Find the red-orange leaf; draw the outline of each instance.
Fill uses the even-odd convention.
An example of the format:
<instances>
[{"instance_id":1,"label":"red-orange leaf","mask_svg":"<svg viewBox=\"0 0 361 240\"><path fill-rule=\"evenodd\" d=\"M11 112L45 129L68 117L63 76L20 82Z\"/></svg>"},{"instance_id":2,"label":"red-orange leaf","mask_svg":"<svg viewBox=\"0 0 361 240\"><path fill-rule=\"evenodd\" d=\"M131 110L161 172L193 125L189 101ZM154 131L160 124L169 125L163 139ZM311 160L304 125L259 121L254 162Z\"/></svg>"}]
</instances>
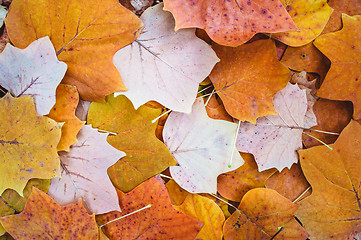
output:
<instances>
[{"instance_id":1,"label":"red-orange leaf","mask_svg":"<svg viewBox=\"0 0 361 240\"><path fill-rule=\"evenodd\" d=\"M137 187L132 191L126 194L118 190L119 202L123 213L116 212L112 212L102 215L96 217L99 224L104 224L116 218L133 212L151 204L151 207L144 210L121 219L108 224L102 227L105 233L113 239L131 240L136 239L185 239L185 235L189 239L194 239L200 230L202 226L200 222L188 216L173 209L166 189L161 178L157 176L148 180Z\"/></svg>"},{"instance_id":2,"label":"red-orange leaf","mask_svg":"<svg viewBox=\"0 0 361 240\"><path fill-rule=\"evenodd\" d=\"M296 30L297 29L293 21L279 0L268 1L258 0L240 0L236 1L212 0L164 0L165 5L164 9L170 11L176 19L176 25L175 29L196 27L205 29L209 36L216 42L223 45L232 46L238 46L244 43L253 37L256 33L261 32L273 33Z\"/></svg>"}]
</instances>

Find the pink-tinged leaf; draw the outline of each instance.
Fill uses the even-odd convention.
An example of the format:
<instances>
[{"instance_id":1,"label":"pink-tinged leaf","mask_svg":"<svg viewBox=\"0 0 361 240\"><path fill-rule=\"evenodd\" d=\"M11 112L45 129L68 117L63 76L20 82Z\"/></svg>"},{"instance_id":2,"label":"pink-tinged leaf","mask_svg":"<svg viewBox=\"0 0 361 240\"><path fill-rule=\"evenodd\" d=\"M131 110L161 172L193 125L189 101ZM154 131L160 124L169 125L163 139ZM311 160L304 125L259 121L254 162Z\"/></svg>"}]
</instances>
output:
<instances>
[{"instance_id":1,"label":"pink-tinged leaf","mask_svg":"<svg viewBox=\"0 0 361 240\"><path fill-rule=\"evenodd\" d=\"M279 171L286 167L290 168L292 164L297 162L298 158L296 151L302 148L302 130L298 127L304 127L304 121L308 105L305 90L301 90L297 85L293 85L289 83L285 88L277 93L274 98L274 104L275 108L279 114L262 117L258 118L255 126L245 121L241 123L237 140L237 149L242 152L247 152L253 154L257 163L259 171L276 167Z\"/></svg>"},{"instance_id":2,"label":"pink-tinged leaf","mask_svg":"<svg viewBox=\"0 0 361 240\"><path fill-rule=\"evenodd\" d=\"M62 177L52 179L48 194L61 205L63 205L76 202L81 196L86 207L92 212L96 214L100 214L115 210L120 211L117 199L116 191L111 182L107 174L107 169L121 158L125 156L125 153L118 150L111 146L106 140L108 134L100 133L89 125L84 125L77 136L78 142L70 147L70 152L59 152L62 168Z\"/></svg>"},{"instance_id":3,"label":"pink-tinged leaf","mask_svg":"<svg viewBox=\"0 0 361 240\"><path fill-rule=\"evenodd\" d=\"M119 50L114 57L114 64L120 72L124 83L128 91L115 93L115 96L124 95L130 99L136 109L143 104L149 101L153 100L158 102L166 107L178 112L190 112L194 101L196 97L199 83L205 79L210 73L214 66L219 60L215 53L208 44L195 36L195 29L186 29L175 32L174 29L175 24L171 14L162 10L163 5L160 4L153 7L149 8L142 14L141 19L144 24L144 28L137 39L130 45Z\"/></svg>"},{"instance_id":4,"label":"pink-tinged leaf","mask_svg":"<svg viewBox=\"0 0 361 240\"><path fill-rule=\"evenodd\" d=\"M234 170L242 165L244 162L242 158L233 146L237 129L237 124L222 120L215 120L208 117L202 99L197 99L193 105L191 114L172 112L166 122L163 132L163 138L166 145L170 150L179 165L170 167L170 172L175 181L183 188L192 193L217 193L217 176L222 173ZM233 162L230 168L228 167L232 154L234 148L233 158Z\"/></svg>"},{"instance_id":5,"label":"pink-tinged leaf","mask_svg":"<svg viewBox=\"0 0 361 240\"><path fill-rule=\"evenodd\" d=\"M30 95L35 98L35 103L38 114L43 115L48 114L50 110L55 103L56 99L56 88L60 83L64 76L68 66L63 62L58 61L54 48L48 37L44 37L32 42L26 49L20 49L7 44L4 50L0 55L0 81L1 85L17 97Z\"/></svg>"}]
</instances>

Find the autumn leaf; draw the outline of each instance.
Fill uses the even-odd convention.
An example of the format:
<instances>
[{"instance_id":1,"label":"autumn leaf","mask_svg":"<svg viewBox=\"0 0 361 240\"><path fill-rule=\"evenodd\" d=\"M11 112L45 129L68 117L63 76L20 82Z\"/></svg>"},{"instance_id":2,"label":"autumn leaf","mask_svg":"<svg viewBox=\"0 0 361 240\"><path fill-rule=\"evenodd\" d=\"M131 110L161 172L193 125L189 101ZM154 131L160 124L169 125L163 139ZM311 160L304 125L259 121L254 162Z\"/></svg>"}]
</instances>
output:
<instances>
[{"instance_id":1,"label":"autumn leaf","mask_svg":"<svg viewBox=\"0 0 361 240\"><path fill-rule=\"evenodd\" d=\"M331 67L317 94L320 97L335 100L352 101L354 107L354 111L353 115L354 119L361 119L361 108L359 105L360 98L361 96L357 90L360 85L360 66L361 57L359 50L361 47L360 39L361 25L361 16L357 16L351 17L345 14L342 15L343 27L341 31L325 34L316 39L314 45L331 60Z\"/></svg>"},{"instance_id":2,"label":"autumn leaf","mask_svg":"<svg viewBox=\"0 0 361 240\"><path fill-rule=\"evenodd\" d=\"M196 237L202 226L199 221L175 210L172 206L162 179L158 175L146 181L127 194L118 191L119 199L119 204L122 209L122 213L113 212L102 215L96 217L98 224L102 225L105 224L102 228L106 235L113 239L131 240L135 239L183 239L186 237L192 239ZM106 223L121 216L124 216L137 210L141 209L151 203L151 207L131 215L107 224Z\"/></svg>"},{"instance_id":3,"label":"autumn leaf","mask_svg":"<svg viewBox=\"0 0 361 240\"><path fill-rule=\"evenodd\" d=\"M360 146L361 126L356 122L352 120L344 130L334 144L330 145L334 150L331 150L325 146L319 146L304 150L299 151L302 169L307 180L312 185L312 194L300 202L300 207L296 214L304 226L308 233L316 239L352 239L357 233L361 231L359 190L360 192L360 174L361 164L359 160L360 152Z\"/></svg>"},{"instance_id":4,"label":"autumn leaf","mask_svg":"<svg viewBox=\"0 0 361 240\"><path fill-rule=\"evenodd\" d=\"M326 134L321 132L317 132L312 130L305 130L305 132L309 134L327 144L331 144L335 142L338 137L336 134L340 133L346 127L350 121L352 117L353 110L351 102L341 101L337 101L324 99L320 99L314 104L313 109L315 114L317 118L317 125L311 128L323 131L334 133L335 134ZM319 145L322 145L322 143L306 135L302 135L303 143L307 149L308 148ZM332 119L332 121L329 120Z\"/></svg>"},{"instance_id":5,"label":"autumn leaf","mask_svg":"<svg viewBox=\"0 0 361 240\"><path fill-rule=\"evenodd\" d=\"M246 42L253 37L256 33L261 32L273 33L286 31L297 30L297 28L289 15L279 0L273 1L262 1L258 0L254 1L244 0L235 1L205 0L196 1L190 0L183 1L177 0L164 0L164 9L171 12L176 20L175 32L182 28L190 28L195 27L205 29L208 34L213 40L219 44L229 46L238 46Z\"/></svg>"},{"instance_id":6,"label":"autumn leaf","mask_svg":"<svg viewBox=\"0 0 361 240\"><path fill-rule=\"evenodd\" d=\"M9 188L13 189L23 196L23 190L28 180L32 178L52 178L58 176L57 169L59 169L59 159L56 147L59 141L61 133L60 131L61 125L46 117L41 116L36 113L34 103L30 96L18 98L14 98L8 93L6 96L0 99L0 114L2 122L0 129L0 135L2 136L0 140L1 157L0 172L0 193L2 194L5 189Z\"/></svg>"},{"instance_id":7,"label":"autumn leaf","mask_svg":"<svg viewBox=\"0 0 361 240\"><path fill-rule=\"evenodd\" d=\"M219 60L213 50L204 42L195 36L195 29L187 29L174 32L174 21L171 14L162 10L163 4L159 4L149 8L142 14L141 19L144 23L144 27L137 40L130 45L118 51L114 57L114 63L121 74L128 91L124 92L116 92L115 97L121 94L128 97L132 102L136 110L143 104L149 101L153 100L158 102L166 107L178 112L190 112L194 101L196 97L199 83L205 79L209 74L214 66Z\"/></svg>"},{"instance_id":8,"label":"autumn leaf","mask_svg":"<svg viewBox=\"0 0 361 240\"><path fill-rule=\"evenodd\" d=\"M216 203L212 200L208 198L201 196L197 194L191 195L191 194L186 197L183 203L179 206L174 206L175 209L196 219L203 223L203 227L196 237L196 239L200 239L215 240L222 239L223 235L222 229L224 221L225 221L225 217L222 211Z\"/></svg>"},{"instance_id":9,"label":"autumn leaf","mask_svg":"<svg viewBox=\"0 0 361 240\"><path fill-rule=\"evenodd\" d=\"M206 108L207 114L210 118L215 119L217 119L229 121L233 122L233 118L229 115L225 109L223 104L219 98L215 95L211 95L209 100L205 100L205 103L207 103Z\"/></svg>"},{"instance_id":10,"label":"autumn leaf","mask_svg":"<svg viewBox=\"0 0 361 240\"><path fill-rule=\"evenodd\" d=\"M275 46L272 40L260 40L252 43L243 45L239 47L235 48L226 47L218 45L212 46L221 60L214 68L209 76L228 113L233 117L242 121L248 121L252 123L256 122L257 117L273 114L277 114L273 106L272 100L275 94L286 86L290 78L290 71L277 60Z\"/></svg>"},{"instance_id":11,"label":"autumn leaf","mask_svg":"<svg viewBox=\"0 0 361 240\"><path fill-rule=\"evenodd\" d=\"M242 153L241 155L245 162L242 166L235 170L230 172L219 175L217 181L218 184L217 187L218 192L224 197L228 199L233 201L240 202L243 196L250 190L254 188L264 187L267 179L277 171L274 169L270 169L262 172L258 172L258 168L253 156L250 154Z\"/></svg>"},{"instance_id":12,"label":"autumn leaf","mask_svg":"<svg viewBox=\"0 0 361 240\"><path fill-rule=\"evenodd\" d=\"M192 195L189 192L183 189L172 179L170 179L165 185L165 186L167 189L170 200L172 204L173 205L178 206L182 204L188 195Z\"/></svg>"},{"instance_id":13,"label":"autumn leaf","mask_svg":"<svg viewBox=\"0 0 361 240\"><path fill-rule=\"evenodd\" d=\"M281 33L271 34L272 38L276 39L290 46L294 47L298 47L309 43L313 40L320 35L332 13L333 9L327 4L328 0L291 0L293 1L285 0L281 0L285 6L289 14L292 18L299 31L293 31Z\"/></svg>"},{"instance_id":14,"label":"autumn leaf","mask_svg":"<svg viewBox=\"0 0 361 240\"><path fill-rule=\"evenodd\" d=\"M16 239L75 239L98 240L98 228L95 221L94 215L88 215L80 200L79 202L62 207L58 205L54 200L40 190L34 188L26 204L24 211L18 215L14 215L1 218L0 222L9 233Z\"/></svg>"},{"instance_id":15,"label":"autumn leaf","mask_svg":"<svg viewBox=\"0 0 361 240\"><path fill-rule=\"evenodd\" d=\"M302 133L304 124L304 120L307 109L307 102L305 90L301 90L297 85L293 85L289 83L286 88L277 93L274 99L274 106L279 114L262 117L258 118L256 125L241 121L237 141L237 149L242 152L247 152L253 154L257 163L259 171L261 171L272 168L276 168L280 171L286 167L290 168L292 164L298 161L296 150L302 149Z\"/></svg>"},{"instance_id":16,"label":"autumn leaf","mask_svg":"<svg viewBox=\"0 0 361 240\"><path fill-rule=\"evenodd\" d=\"M170 166L170 172L174 180L184 189L192 193L217 193L217 176L222 173L234 170L245 162L234 148L234 139L236 135L237 125L228 121L210 119L207 115L203 100L198 98L193 105L191 114L172 112L168 118L163 131L163 138L166 145L178 162L178 166ZM233 158L233 163L228 167L231 158Z\"/></svg>"},{"instance_id":17,"label":"autumn leaf","mask_svg":"<svg viewBox=\"0 0 361 240\"><path fill-rule=\"evenodd\" d=\"M158 117L161 113L161 109L156 109L145 106L141 106L138 110L135 110L131 102L124 96L119 96L115 98L111 95L106 98L107 103L91 103L88 115L88 123L100 129L109 131L115 134L108 137L108 142L114 147L126 153L126 155L113 166L109 168L108 173L114 185L122 191L128 192L144 181L158 174L171 165L175 165L176 162L167 148L161 141L156 138L155 133L155 129L157 125L152 123L152 120Z\"/></svg>"},{"instance_id":18,"label":"autumn leaf","mask_svg":"<svg viewBox=\"0 0 361 240\"><path fill-rule=\"evenodd\" d=\"M85 206L92 212L96 214L100 214L111 211L120 210L117 200L116 192L106 172L110 166L117 162L118 159L125 156L125 153L119 151L107 143L106 138L109 134L100 133L89 125L83 126L78 135L78 142L71 146L69 152L60 152L61 170L61 178L53 178L51 184L48 194L61 205L77 202L80 197L82 198Z\"/></svg>"},{"instance_id":19,"label":"autumn leaf","mask_svg":"<svg viewBox=\"0 0 361 240\"><path fill-rule=\"evenodd\" d=\"M298 206L282 196L275 191L270 189L260 188L255 188L246 193L241 202L238 208L239 210L235 211L230 218L227 219L223 228L225 240L236 239L238 240L249 239L305 239L309 236L302 227L297 222L293 217L294 212L297 210Z\"/></svg>"},{"instance_id":20,"label":"autumn leaf","mask_svg":"<svg viewBox=\"0 0 361 240\"><path fill-rule=\"evenodd\" d=\"M9 90L14 95L18 97L23 96L30 96L34 97L35 104L38 114L43 115L48 114L50 110L55 103L55 94L56 88L63 78L68 66L63 62L58 62L54 48L48 37L44 37L33 42L24 49L20 49L8 44L0 55L0 79L1 86Z\"/></svg>"},{"instance_id":21,"label":"autumn leaf","mask_svg":"<svg viewBox=\"0 0 361 240\"><path fill-rule=\"evenodd\" d=\"M50 180L48 179L41 179L33 178L28 181L23 191L23 197L18 194L15 190L11 189L6 189L2 194L0 198L0 217L11 215L17 212L22 212L25 206L26 202L30 195L32 191L32 188L35 187L41 190L42 191L47 192L50 186ZM3 228L1 224L0 225L0 236L4 234L5 233L5 229ZM3 240L1 237L0 239Z\"/></svg>"},{"instance_id":22,"label":"autumn leaf","mask_svg":"<svg viewBox=\"0 0 361 240\"><path fill-rule=\"evenodd\" d=\"M69 146L77 142L76 136L79 131L84 124L84 122L79 120L75 115L75 111L79 101L79 95L76 87L74 86L64 84L60 84L57 88L56 93L56 103L50 111L48 117L58 122L64 122L61 131L61 138L58 144L57 149L59 151L69 151Z\"/></svg>"},{"instance_id":23,"label":"autumn leaf","mask_svg":"<svg viewBox=\"0 0 361 240\"><path fill-rule=\"evenodd\" d=\"M117 50L131 43L137 36L142 25L139 19L115 0L98 1L94 0L84 1L78 0L60 1L54 0L48 1L40 0L28 1L14 0L11 4L8 15L5 22L11 41L17 47L23 48L37 39L48 35L55 48L58 59L68 64L68 70L62 83L64 83L77 86L80 94L83 99L91 101L103 101L105 96L114 92L126 89L121 80L119 73L113 64L113 56Z\"/></svg>"}]
</instances>

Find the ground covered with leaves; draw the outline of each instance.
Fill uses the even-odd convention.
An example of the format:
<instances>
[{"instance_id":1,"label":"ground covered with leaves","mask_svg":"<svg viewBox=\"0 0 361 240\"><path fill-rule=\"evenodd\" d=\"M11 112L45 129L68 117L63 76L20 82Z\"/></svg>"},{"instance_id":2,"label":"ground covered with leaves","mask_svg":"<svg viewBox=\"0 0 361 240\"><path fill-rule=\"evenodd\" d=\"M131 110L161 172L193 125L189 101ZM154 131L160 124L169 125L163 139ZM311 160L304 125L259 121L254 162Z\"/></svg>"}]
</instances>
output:
<instances>
[{"instance_id":1,"label":"ground covered with leaves","mask_svg":"<svg viewBox=\"0 0 361 240\"><path fill-rule=\"evenodd\" d=\"M0 2L0 80L2 95L0 99L0 239L222 239L361 239L361 204L360 199L361 177L361 14L361 0L271 0L166 0L162 1L144 0L87 0L10 0Z\"/></svg>"}]
</instances>

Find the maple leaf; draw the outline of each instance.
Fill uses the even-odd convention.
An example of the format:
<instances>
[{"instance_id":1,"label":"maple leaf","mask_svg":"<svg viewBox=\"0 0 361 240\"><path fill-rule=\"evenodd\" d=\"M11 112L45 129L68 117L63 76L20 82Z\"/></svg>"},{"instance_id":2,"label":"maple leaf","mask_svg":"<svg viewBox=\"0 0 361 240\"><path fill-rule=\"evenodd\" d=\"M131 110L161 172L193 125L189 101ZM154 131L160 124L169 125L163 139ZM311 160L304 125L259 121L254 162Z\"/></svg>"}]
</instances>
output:
<instances>
[{"instance_id":1,"label":"maple leaf","mask_svg":"<svg viewBox=\"0 0 361 240\"><path fill-rule=\"evenodd\" d=\"M74 86L64 84L60 84L57 88L56 93L56 103L50 111L47 116L58 122L64 122L64 123L61 129L62 135L57 147L57 151L69 151L69 146L77 142L76 136L79 131L85 122L79 120L74 114L79 101L79 95L76 87Z\"/></svg>"},{"instance_id":2,"label":"maple leaf","mask_svg":"<svg viewBox=\"0 0 361 240\"><path fill-rule=\"evenodd\" d=\"M328 0L294 0L290 1L286 0L281 0L298 29L298 31L294 31L279 33L272 34L272 38L276 39L290 46L294 47L298 47L309 43L313 40L320 35L332 13L333 9L327 4Z\"/></svg>"},{"instance_id":3,"label":"maple leaf","mask_svg":"<svg viewBox=\"0 0 361 240\"><path fill-rule=\"evenodd\" d=\"M354 235L361 231L360 210L360 199L359 195L360 189L360 174L361 164L359 160L360 152L360 146L361 126L356 122L352 120L349 124L341 133L335 144L329 145L334 149L331 150L325 146L319 146L304 150L299 151L301 165L304 174L307 180L312 186L312 195L299 202L300 207L296 214L308 232L317 239L353 239Z\"/></svg>"},{"instance_id":4,"label":"maple leaf","mask_svg":"<svg viewBox=\"0 0 361 240\"><path fill-rule=\"evenodd\" d=\"M89 210L95 214L99 214L115 210L120 210L117 200L116 192L107 174L106 170L120 158L125 156L125 153L119 151L107 143L106 138L109 134L100 133L95 129L88 125L84 125L78 135L78 142L70 147L70 152L60 152L61 170L61 178L53 178L48 193L55 201L62 205L76 202L81 197Z\"/></svg>"},{"instance_id":5,"label":"maple leaf","mask_svg":"<svg viewBox=\"0 0 361 240\"><path fill-rule=\"evenodd\" d=\"M357 90L360 85L360 68L361 54L359 53L361 46L360 40L361 24L361 16L357 16L351 17L345 14L342 15L343 27L341 31L325 34L315 40L314 45L331 60L331 67L317 94L320 97L335 100L343 100L352 101L354 108L354 113L353 115L354 119L361 119L361 108L359 105L360 98L361 96ZM341 51L344 54L340 54Z\"/></svg>"},{"instance_id":6,"label":"maple leaf","mask_svg":"<svg viewBox=\"0 0 361 240\"><path fill-rule=\"evenodd\" d=\"M196 239L202 239L213 240L222 239L223 235L222 229L225 219L224 215L222 211L216 203L212 200L208 198L195 194L193 195L189 194L185 199L183 203L179 206L174 206L175 209L196 219L203 223L203 227L196 237Z\"/></svg>"},{"instance_id":7,"label":"maple leaf","mask_svg":"<svg viewBox=\"0 0 361 240\"><path fill-rule=\"evenodd\" d=\"M258 172L258 168L253 156L249 154L242 153L241 155L245 162L242 166L235 170L231 172L225 173L218 176L217 183L218 183L217 188L218 192L224 197L230 200L234 201L239 202L246 193L251 189L265 186L265 181L272 175L277 171L272 169L260 172Z\"/></svg>"},{"instance_id":8,"label":"maple leaf","mask_svg":"<svg viewBox=\"0 0 361 240\"><path fill-rule=\"evenodd\" d=\"M58 58L68 64L68 70L62 83L64 83L77 86L80 94L83 99L91 101L104 101L105 96L114 92L126 89L121 80L119 73L112 63L115 52L126 45L132 42L137 36L142 25L139 19L115 0L109 0L103 1L91 0L87 1L77 0L60 1L54 0L47 1L41 0L28 1L14 0L11 4L8 15L5 22L11 41L15 46L22 48L39 38L49 36L55 48Z\"/></svg>"},{"instance_id":9,"label":"maple leaf","mask_svg":"<svg viewBox=\"0 0 361 240\"><path fill-rule=\"evenodd\" d=\"M275 167L280 171L286 167L290 168L292 164L298 161L296 150L302 149L302 134L307 106L306 91L300 89L297 85L293 85L289 83L286 88L277 93L274 99L274 106L279 114L257 118L256 126L246 122L240 124L239 132L237 140L237 149L242 152L252 153L255 157L259 171L261 171Z\"/></svg>"},{"instance_id":10,"label":"maple leaf","mask_svg":"<svg viewBox=\"0 0 361 240\"><path fill-rule=\"evenodd\" d=\"M162 3L150 8L149 8L142 14L141 19L144 23L144 27L137 40L130 45L118 51L114 57L114 63L121 74L128 91L115 93L115 97L121 94L128 97L132 102L136 109L143 104L151 100L156 101L168 108L181 112L190 112L193 103L196 97L199 83L206 78L214 66L219 60L213 50L204 42L196 37L194 29L181 30L174 33L174 21L171 14L162 10Z\"/></svg>"},{"instance_id":11,"label":"maple leaf","mask_svg":"<svg viewBox=\"0 0 361 240\"><path fill-rule=\"evenodd\" d=\"M224 234L224 238L228 240L259 239L307 239L308 235L306 232L293 217L294 212L297 210L298 206L279 194L274 190L262 188L255 188L246 193L241 202L237 210L226 221L223 228Z\"/></svg>"},{"instance_id":12,"label":"maple leaf","mask_svg":"<svg viewBox=\"0 0 361 240\"><path fill-rule=\"evenodd\" d=\"M18 97L31 95L30 96L34 97L35 104L38 114L43 115L48 114L50 110L55 103L55 94L56 88L63 78L68 66L63 62L58 61L54 48L48 37L44 37L33 42L24 49L20 49L7 44L4 50L0 55L0 82L2 86L7 89L13 94Z\"/></svg>"},{"instance_id":13,"label":"maple leaf","mask_svg":"<svg viewBox=\"0 0 361 240\"><path fill-rule=\"evenodd\" d=\"M54 200L44 193L36 188L35 187L26 203L24 211L20 214L4 217L0 219L0 222L9 233L16 239L90 239L98 240L98 228L95 221L94 215L88 215L80 200L79 202L62 207L58 205Z\"/></svg>"},{"instance_id":14,"label":"maple leaf","mask_svg":"<svg viewBox=\"0 0 361 240\"><path fill-rule=\"evenodd\" d=\"M194 239L202 227L202 223L195 219L177 211L171 205L167 191L160 176L156 176L146 181L127 194L118 191L119 199L119 204L122 209L122 213L113 212L102 215L96 217L98 224L106 224L102 228L106 235L113 239L121 239L125 240L138 239L184 239L184 238ZM151 203L151 207L137 213L107 224L108 222L121 216L124 216L142 208Z\"/></svg>"},{"instance_id":15,"label":"maple leaf","mask_svg":"<svg viewBox=\"0 0 361 240\"><path fill-rule=\"evenodd\" d=\"M239 47L235 48L226 47L214 44L213 48L221 60L214 68L209 76L228 113L233 117L242 121L249 121L255 124L257 117L278 113L274 109L272 101L275 94L286 86L290 76L290 71L277 60L275 46L272 40L260 40L252 43L243 45Z\"/></svg>"},{"instance_id":16,"label":"maple leaf","mask_svg":"<svg viewBox=\"0 0 361 240\"><path fill-rule=\"evenodd\" d=\"M204 104L202 99L197 99L193 105L191 114L172 112L166 122L163 132L163 138L166 145L169 149L178 163L178 166L170 166L170 172L175 181L183 188L192 193L216 193L217 189L217 176L222 173L234 170L244 163L243 159L233 147L237 128L237 124L225 121L210 119L207 115ZM231 167L228 167L229 161L233 156L233 163Z\"/></svg>"},{"instance_id":17,"label":"maple leaf","mask_svg":"<svg viewBox=\"0 0 361 240\"><path fill-rule=\"evenodd\" d=\"M171 165L175 165L176 162L167 148L161 141L156 138L155 133L156 124L152 124L152 120L158 117L161 113L161 109L156 109L145 106L141 106L137 111L125 96L119 96L115 98L111 95L106 98L107 103L91 103L88 114L88 123L100 129L112 132L117 135L109 136L107 140L114 147L128 154L107 171L114 185L122 191L128 192L144 181L158 174Z\"/></svg>"},{"instance_id":18,"label":"maple leaf","mask_svg":"<svg viewBox=\"0 0 361 240\"><path fill-rule=\"evenodd\" d=\"M178 0L164 0L165 5L164 9L172 13L176 20L176 25L175 29L196 27L205 29L212 40L220 44L230 46L238 46L246 42L254 35L259 32L265 32L272 33L296 30L297 28L289 15L279 0L273 1L265 1L257 0L253 1L245 0L232 1L210 0L201 0L197 1L189 0L182 1Z\"/></svg>"},{"instance_id":19,"label":"maple leaf","mask_svg":"<svg viewBox=\"0 0 361 240\"><path fill-rule=\"evenodd\" d=\"M8 93L6 96L0 99L0 114L2 122L0 129L0 147L1 151L0 178L0 195L5 189L9 188L13 189L23 196L23 190L28 180L32 178L52 178L59 175L56 170L59 169L59 159L56 147L59 141L61 133L60 130L61 125L49 118L41 116L36 113L34 103L30 96L18 98L14 98Z\"/></svg>"}]
</instances>

